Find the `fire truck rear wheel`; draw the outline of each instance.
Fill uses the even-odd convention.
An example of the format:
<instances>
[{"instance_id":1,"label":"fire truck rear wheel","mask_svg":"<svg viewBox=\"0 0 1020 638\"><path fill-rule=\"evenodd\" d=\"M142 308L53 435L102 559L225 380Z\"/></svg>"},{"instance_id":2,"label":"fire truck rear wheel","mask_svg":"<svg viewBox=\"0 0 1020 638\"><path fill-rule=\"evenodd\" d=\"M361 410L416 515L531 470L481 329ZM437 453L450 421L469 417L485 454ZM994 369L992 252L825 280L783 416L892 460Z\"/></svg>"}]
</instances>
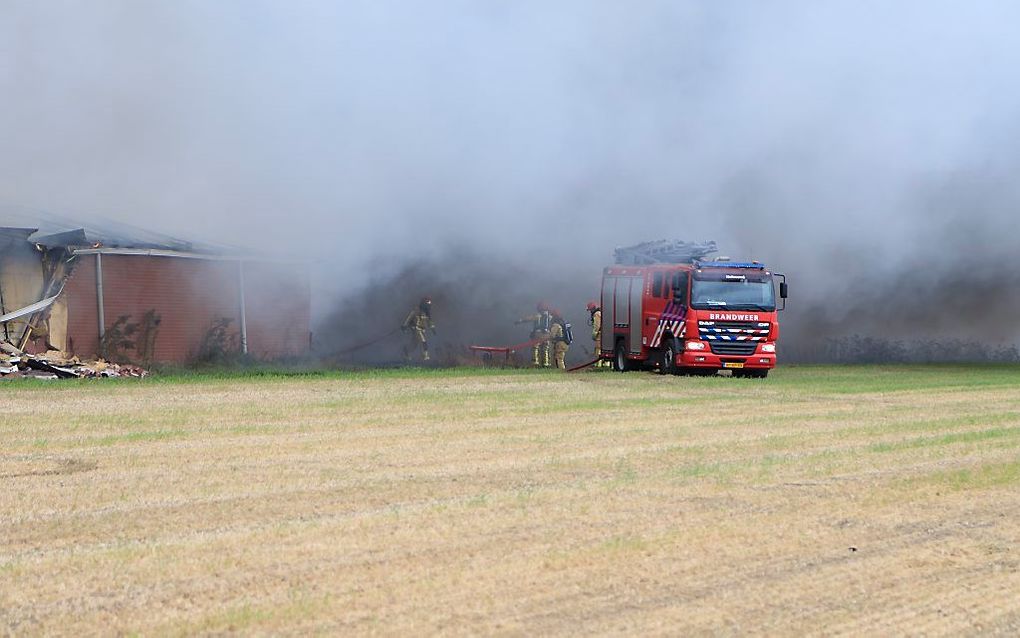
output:
<instances>
[{"instance_id":1,"label":"fire truck rear wheel","mask_svg":"<svg viewBox=\"0 0 1020 638\"><path fill-rule=\"evenodd\" d=\"M629 371L630 367L626 354L626 350L623 341L621 340L616 343L614 351L613 369L618 372L625 372Z\"/></svg>"}]
</instances>

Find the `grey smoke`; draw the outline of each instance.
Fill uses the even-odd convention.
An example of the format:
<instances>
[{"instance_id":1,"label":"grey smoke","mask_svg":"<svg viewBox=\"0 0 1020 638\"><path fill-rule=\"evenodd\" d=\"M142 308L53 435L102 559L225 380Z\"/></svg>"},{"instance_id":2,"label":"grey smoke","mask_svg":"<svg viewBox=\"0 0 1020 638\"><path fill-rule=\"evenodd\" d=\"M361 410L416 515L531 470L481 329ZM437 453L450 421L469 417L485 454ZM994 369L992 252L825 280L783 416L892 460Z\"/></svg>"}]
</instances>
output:
<instances>
[{"instance_id":1,"label":"grey smoke","mask_svg":"<svg viewBox=\"0 0 1020 638\"><path fill-rule=\"evenodd\" d=\"M1020 159L1020 46L1014 34L1020 11L1015 2L588 2L294 2L109 0L104 3L5 1L0 30L0 202L79 216L101 216L160 231L304 255L317 265L318 334L354 332L333 312L364 300L369 282L405 281L408 270L437 271L437 289L470 273L517 272L516 284L494 277L509 299L552 297L552 303L572 306L595 294L599 274L615 246L660 237L717 240L728 255L761 259L790 275L794 298L784 318L786 340L806 342L856 333L894 338L948 337L1016 341L1020 295L1016 268ZM464 323L501 322L479 302ZM583 323L582 309L564 307L573 321Z\"/></svg>"},{"instance_id":2,"label":"grey smoke","mask_svg":"<svg viewBox=\"0 0 1020 638\"><path fill-rule=\"evenodd\" d=\"M384 268L371 268L369 272L378 272L360 292L335 305L321 323L313 346L330 362L388 364L402 361L409 336L398 331L398 327L425 293L433 299L432 316L437 328L436 334L428 337L431 354L441 364L480 360L480 354L471 352L466 346L475 345L504 347L524 344L530 340L531 323L516 321L535 312L537 303L543 300L572 321L575 343L568 355L572 364L591 360L593 344L585 306L591 289L598 287L598 276L588 276L589 281L572 281L565 272L548 271L544 277L513 261L487 255L463 244L448 246L441 258L408 261L394 277ZM530 359L530 348L517 349L510 362L527 363ZM496 354L494 360L503 363L506 355Z\"/></svg>"}]
</instances>

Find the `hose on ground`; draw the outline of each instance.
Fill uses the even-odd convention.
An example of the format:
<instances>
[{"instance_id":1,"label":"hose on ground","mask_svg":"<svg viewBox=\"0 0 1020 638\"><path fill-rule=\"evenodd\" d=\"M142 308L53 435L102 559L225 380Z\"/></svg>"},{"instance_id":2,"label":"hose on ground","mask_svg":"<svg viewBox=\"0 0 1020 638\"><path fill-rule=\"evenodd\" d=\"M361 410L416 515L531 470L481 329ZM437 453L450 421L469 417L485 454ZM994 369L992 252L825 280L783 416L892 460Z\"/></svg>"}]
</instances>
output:
<instances>
[{"instance_id":1,"label":"hose on ground","mask_svg":"<svg viewBox=\"0 0 1020 638\"><path fill-rule=\"evenodd\" d=\"M391 337L401 330L400 328L396 328L385 334L373 339L335 352L335 356L339 356L351 353L364 348L374 345Z\"/></svg>"}]
</instances>

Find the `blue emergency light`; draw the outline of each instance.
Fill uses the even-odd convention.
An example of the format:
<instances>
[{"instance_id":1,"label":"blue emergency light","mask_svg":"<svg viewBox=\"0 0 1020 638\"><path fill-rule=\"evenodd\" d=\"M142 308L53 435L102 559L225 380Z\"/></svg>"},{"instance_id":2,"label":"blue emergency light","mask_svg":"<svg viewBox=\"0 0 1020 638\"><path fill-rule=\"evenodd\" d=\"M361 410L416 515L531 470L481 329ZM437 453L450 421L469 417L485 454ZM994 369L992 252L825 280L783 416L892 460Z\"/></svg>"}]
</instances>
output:
<instances>
[{"instance_id":1,"label":"blue emergency light","mask_svg":"<svg viewBox=\"0 0 1020 638\"><path fill-rule=\"evenodd\" d=\"M765 270L765 264L754 262L695 262L695 268L729 268L750 269Z\"/></svg>"}]
</instances>

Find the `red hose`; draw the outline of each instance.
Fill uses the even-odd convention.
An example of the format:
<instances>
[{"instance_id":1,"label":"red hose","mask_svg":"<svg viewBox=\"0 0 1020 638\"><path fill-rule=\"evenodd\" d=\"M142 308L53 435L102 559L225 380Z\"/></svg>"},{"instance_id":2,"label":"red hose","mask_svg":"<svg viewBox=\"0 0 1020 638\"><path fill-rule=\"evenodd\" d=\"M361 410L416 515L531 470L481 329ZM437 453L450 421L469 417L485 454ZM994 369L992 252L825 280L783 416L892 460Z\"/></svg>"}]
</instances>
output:
<instances>
[{"instance_id":1,"label":"red hose","mask_svg":"<svg viewBox=\"0 0 1020 638\"><path fill-rule=\"evenodd\" d=\"M567 372L572 372L580 370L595 364L601 359L597 358L590 361L570 368L565 371Z\"/></svg>"}]
</instances>

